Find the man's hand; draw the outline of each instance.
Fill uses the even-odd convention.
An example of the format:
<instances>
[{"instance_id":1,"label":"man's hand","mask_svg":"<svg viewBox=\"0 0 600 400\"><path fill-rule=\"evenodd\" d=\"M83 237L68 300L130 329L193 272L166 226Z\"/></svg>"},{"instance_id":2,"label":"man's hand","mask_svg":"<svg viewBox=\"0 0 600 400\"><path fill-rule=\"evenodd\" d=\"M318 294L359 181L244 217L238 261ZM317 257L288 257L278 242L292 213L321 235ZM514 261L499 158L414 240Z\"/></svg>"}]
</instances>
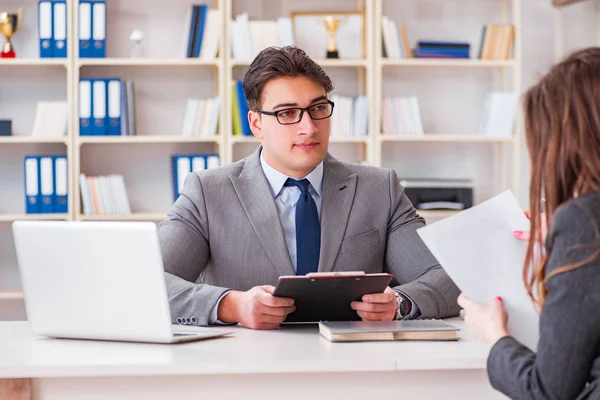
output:
<instances>
[{"instance_id":1,"label":"man's hand","mask_svg":"<svg viewBox=\"0 0 600 400\"><path fill-rule=\"evenodd\" d=\"M274 286L257 286L245 292L233 291L227 294L221 301L218 308L218 319L223 322L227 323L232 322L237 322L248 328L265 330L277 328L295 308L293 299L277 297L273 296Z\"/></svg>"},{"instance_id":2,"label":"man's hand","mask_svg":"<svg viewBox=\"0 0 600 400\"><path fill-rule=\"evenodd\" d=\"M364 321L388 321L394 319L397 308L397 301L394 291L388 286L383 293L366 295L362 297L362 302L352 302L351 306Z\"/></svg>"}]
</instances>

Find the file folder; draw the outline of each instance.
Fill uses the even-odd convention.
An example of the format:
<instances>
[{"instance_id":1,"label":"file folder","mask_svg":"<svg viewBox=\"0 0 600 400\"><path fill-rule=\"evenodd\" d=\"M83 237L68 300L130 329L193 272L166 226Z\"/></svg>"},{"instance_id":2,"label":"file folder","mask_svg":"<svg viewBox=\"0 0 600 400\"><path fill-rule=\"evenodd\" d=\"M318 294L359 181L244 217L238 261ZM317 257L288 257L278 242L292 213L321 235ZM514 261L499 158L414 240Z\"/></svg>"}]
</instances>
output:
<instances>
[{"instance_id":1,"label":"file folder","mask_svg":"<svg viewBox=\"0 0 600 400\"><path fill-rule=\"evenodd\" d=\"M39 187L39 165L38 158L34 156L26 156L24 160L24 172L25 194L25 208L27 214L36 214L40 212L40 203L41 201Z\"/></svg>"},{"instance_id":2,"label":"file folder","mask_svg":"<svg viewBox=\"0 0 600 400\"><path fill-rule=\"evenodd\" d=\"M208 155L206 165L207 163L207 169L211 169L214 168L219 167L220 163L220 159L218 155Z\"/></svg>"},{"instance_id":3,"label":"file folder","mask_svg":"<svg viewBox=\"0 0 600 400\"><path fill-rule=\"evenodd\" d=\"M174 200L177 200L183 187L186 178L188 174L192 172L191 157L187 155L181 155L177 156L173 156L173 174L174 196Z\"/></svg>"},{"instance_id":4,"label":"file folder","mask_svg":"<svg viewBox=\"0 0 600 400\"><path fill-rule=\"evenodd\" d=\"M191 170L193 172L201 171L206 169L206 158L203 156L194 156L190 159L192 159Z\"/></svg>"},{"instance_id":5,"label":"file folder","mask_svg":"<svg viewBox=\"0 0 600 400\"><path fill-rule=\"evenodd\" d=\"M53 0L53 38L54 58L67 58L67 12L65 0Z\"/></svg>"},{"instance_id":6,"label":"file folder","mask_svg":"<svg viewBox=\"0 0 600 400\"><path fill-rule=\"evenodd\" d=\"M51 0L45 0L38 3L38 13L39 15L38 20L39 40L40 54L40 58L53 58L54 52L52 40L53 42L53 6Z\"/></svg>"},{"instance_id":7,"label":"file folder","mask_svg":"<svg viewBox=\"0 0 600 400\"><path fill-rule=\"evenodd\" d=\"M40 212L45 214L46 213L54 213L54 205L53 201L54 197L54 183L53 160L51 156L43 156L39 158L40 180L40 190L42 198L40 206Z\"/></svg>"},{"instance_id":8,"label":"file folder","mask_svg":"<svg viewBox=\"0 0 600 400\"><path fill-rule=\"evenodd\" d=\"M107 134L106 123L107 114L106 110L107 106L107 96L106 81L101 79L94 79L92 82L92 108L93 112L92 118L93 122L92 131L92 136L101 136Z\"/></svg>"},{"instance_id":9,"label":"file folder","mask_svg":"<svg viewBox=\"0 0 600 400\"><path fill-rule=\"evenodd\" d=\"M97 0L92 2L92 38L93 42L92 55L93 58L106 58L106 5L103 0L99 1Z\"/></svg>"},{"instance_id":10,"label":"file folder","mask_svg":"<svg viewBox=\"0 0 600 400\"><path fill-rule=\"evenodd\" d=\"M68 213L68 168L66 156L53 156L54 164L54 181L55 185L54 192L54 212L59 213Z\"/></svg>"},{"instance_id":11,"label":"file folder","mask_svg":"<svg viewBox=\"0 0 600 400\"><path fill-rule=\"evenodd\" d=\"M79 58L92 58L92 3L85 1L81 1L79 4L78 35L79 39Z\"/></svg>"},{"instance_id":12,"label":"file folder","mask_svg":"<svg viewBox=\"0 0 600 400\"><path fill-rule=\"evenodd\" d=\"M92 135L92 84L91 80L86 79L82 79L79 83L79 110L80 132L80 136L88 136Z\"/></svg>"},{"instance_id":13,"label":"file folder","mask_svg":"<svg viewBox=\"0 0 600 400\"><path fill-rule=\"evenodd\" d=\"M208 12L208 5L203 3L200 7L200 10L197 17L197 28L196 39L194 43L195 48L194 49L194 57L199 57L201 52L203 38L204 36L204 31L206 24L206 19Z\"/></svg>"},{"instance_id":14,"label":"file folder","mask_svg":"<svg viewBox=\"0 0 600 400\"><path fill-rule=\"evenodd\" d=\"M117 136L121 135L121 109L122 111L121 102L121 81L118 79L110 79L106 82L108 86L107 91L108 113L107 134L113 136Z\"/></svg>"}]
</instances>

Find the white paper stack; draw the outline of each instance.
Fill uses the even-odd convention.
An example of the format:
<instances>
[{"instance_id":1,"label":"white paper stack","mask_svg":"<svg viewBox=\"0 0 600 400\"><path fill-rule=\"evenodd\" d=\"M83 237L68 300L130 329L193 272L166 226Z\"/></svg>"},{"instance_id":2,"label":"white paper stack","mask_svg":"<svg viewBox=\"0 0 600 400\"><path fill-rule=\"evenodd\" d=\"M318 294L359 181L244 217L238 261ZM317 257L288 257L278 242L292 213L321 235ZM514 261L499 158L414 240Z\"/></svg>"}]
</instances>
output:
<instances>
[{"instance_id":1,"label":"white paper stack","mask_svg":"<svg viewBox=\"0 0 600 400\"><path fill-rule=\"evenodd\" d=\"M421 116L418 98L414 97L389 97L385 96L382 101L382 132L385 134L396 134L419 135L423 135L424 131Z\"/></svg>"},{"instance_id":2,"label":"white paper stack","mask_svg":"<svg viewBox=\"0 0 600 400\"><path fill-rule=\"evenodd\" d=\"M67 102L38 102L31 136L48 138L53 137L61 137L66 135L69 114Z\"/></svg>"},{"instance_id":3,"label":"white paper stack","mask_svg":"<svg viewBox=\"0 0 600 400\"><path fill-rule=\"evenodd\" d=\"M518 98L518 94L514 92L491 92L487 97L484 105L484 109L482 119L482 131L485 136L504 138L513 137Z\"/></svg>"},{"instance_id":4,"label":"white paper stack","mask_svg":"<svg viewBox=\"0 0 600 400\"><path fill-rule=\"evenodd\" d=\"M501 296L509 315L508 326L510 333L517 339L534 351L537 346L539 316L525 289L522 275L527 243L514 238L513 230L529 230L529 221L510 190L505 192L487 201L453 216L417 230L424 242L457 286L471 299L480 302L489 303L497 296Z\"/></svg>"},{"instance_id":5,"label":"white paper stack","mask_svg":"<svg viewBox=\"0 0 600 400\"><path fill-rule=\"evenodd\" d=\"M221 105L220 96L213 98L207 98L199 99L191 98L186 101L181 133L181 136L190 137L216 137Z\"/></svg>"},{"instance_id":6,"label":"white paper stack","mask_svg":"<svg viewBox=\"0 0 600 400\"><path fill-rule=\"evenodd\" d=\"M338 137L345 137L366 136L368 131L369 105L368 99L364 96L349 97L334 95L330 99L335 103L333 115L331 117L331 136Z\"/></svg>"}]
</instances>

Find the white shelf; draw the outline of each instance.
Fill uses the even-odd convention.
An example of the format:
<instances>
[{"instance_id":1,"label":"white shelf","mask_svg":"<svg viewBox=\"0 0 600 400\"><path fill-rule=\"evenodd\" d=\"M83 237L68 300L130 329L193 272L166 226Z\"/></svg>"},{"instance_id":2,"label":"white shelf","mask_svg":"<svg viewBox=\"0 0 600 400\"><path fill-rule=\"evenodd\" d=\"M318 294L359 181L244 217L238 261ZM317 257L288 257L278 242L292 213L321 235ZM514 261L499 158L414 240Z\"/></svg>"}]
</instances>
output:
<instances>
[{"instance_id":1,"label":"white shelf","mask_svg":"<svg viewBox=\"0 0 600 400\"><path fill-rule=\"evenodd\" d=\"M23 292L19 291L0 291L0 301L7 300L23 300L24 296Z\"/></svg>"},{"instance_id":2,"label":"white shelf","mask_svg":"<svg viewBox=\"0 0 600 400\"><path fill-rule=\"evenodd\" d=\"M175 59L127 58L100 58L96 59L77 59L77 66L212 66L217 67L220 63L220 59L206 60L202 60L197 58Z\"/></svg>"},{"instance_id":3,"label":"white shelf","mask_svg":"<svg viewBox=\"0 0 600 400\"><path fill-rule=\"evenodd\" d=\"M159 143L221 143L221 136L213 137L187 137L172 135L141 135L137 136L132 136L84 136L78 138L78 144L136 144Z\"/></svg>"},{"instance_id":4,"label":"white shelf","mask_svg":"<svg viewBox=\"0 0 600 400\"><path fill-rule=\"evenodd\" d=\"M364 59L328 59L314 59L314 61L323 67L368 67L368 60ZM232 67L241 66L248 67L253 60L237 60L233 59L230 64Z\"/></svg>"},{"instance_id":5,"label":"white shelf","mask_svg":"<svg viewBox=\"0 0 600 400\"><path fill-rule=\"evenodd\" d=\"M0 144L29 144L52 143L60 143L67 144L69 140L67 137L45 138L41 137L21 136L0 136Z\"/></svg>"},{"instance_id":6,"label":"white shelf","mask_svg":"<svg viewBox=\"0 0 600 400\"><path fill-rule=\"evenodd\" d=\"M446 210L417 210L417 213L421 216L426 219L440 219L453 216L458 214L458 213L462 211Z\"/></svg>"},{"instance_id":7,"label":"white shelf","mask_svg":"<svg viewBox=\"0 0 600 400\"><path fill-rule=\"evenodd\" d=\"M330 143L362 143L366 144L370 142L369 137L348 137L330 136ZM233 136L231 142L234 144L239 143L243 143L258 144L261 142L253 136Z\"/></svg>"},{"instance_id":8,"label":"white shelf","mask_svg":"<svg viewBox=\"0 0 600 400\"><path fill-rule=\"evenodd\" d=\"M63 58L44 58L46 59L38 58L19 58L9 59L5 58L0 60L0 66L59 66L66 67L68 64L67 60Z\"/></svg>"},{"instance_id":9,"label":"white shelf","mask_svg":"<svg viewBox=\"0 0 600 400\"><path fill-rule=\"evenodd\" d=\"M411 135L405 134L385 134L379 135L379 140L382 142L450 142L485 143L511 143L514 139L513 137L505 138L490 137L474 134L443 134L438 134Z\"/></svg>"},{"instance_id":10,"label":"white shelf","mask_svg":"<svg viewBox=\"0 0 600 400\"><path fill-rule=\"evenodd\" d=\"M133 214L121 215L116 214L112 215L79 215L76 219L83 221L149 221L153 222L165 220L167 215L166 213L131 213Z\"/></svg>"},{"instance_id":11,"label":"white shelf","mask_svg":"<svg viewBox=\"0 0 600 400\"><path fill-rule=\"evenodd\" d=\"M11 222L19 220L67 220L70 216L67 214L0 214L0 222Z\"/></svg>"},{"instance_id":12,"label":"white shelf","mask_svg":"<svg viewBox=\"0 0 600 400\"><path fill-rule=\"evenodd\" d=\"M413 67L446 67L469 68L514 68L517 64L515 60L491 60L469 59L446 59L442 58L438 59L420 59L416 58L406 59L392 59L382 58L379 61L382 66Z\"/></svg>"}]
</instances>

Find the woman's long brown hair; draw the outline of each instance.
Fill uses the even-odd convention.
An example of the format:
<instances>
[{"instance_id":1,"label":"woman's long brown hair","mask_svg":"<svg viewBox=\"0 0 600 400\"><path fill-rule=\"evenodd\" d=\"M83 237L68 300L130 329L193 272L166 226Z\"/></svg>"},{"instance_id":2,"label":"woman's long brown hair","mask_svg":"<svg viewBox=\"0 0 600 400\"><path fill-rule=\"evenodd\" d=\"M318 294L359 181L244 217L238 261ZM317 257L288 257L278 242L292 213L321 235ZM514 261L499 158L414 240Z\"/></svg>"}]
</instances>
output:
<instances>
[{"instance_id":1,"label":"woman's long brown hair","mask_svg":"<svg viewBox=\"0 0 600 400\"><path fill-rule=\"evenodd\" d=\"M573 270L591 261L600 254L600 249L588 259L560 267L546 277L547 256L539 252L543 240L541 226L542 212L546 213L547 221L551 221L556 211L561 205L579 195L600 190L600 48L594 47L575 52L553 67L548 74L526 93L524 98L525 132L531 165L530 200L530 211L531 235L524 265L523 278L530 296L540 309L547 294L546 284L548 279L557 274ZM545 198L545 210L540 208Z\"/></svg>"}]
</instances>

